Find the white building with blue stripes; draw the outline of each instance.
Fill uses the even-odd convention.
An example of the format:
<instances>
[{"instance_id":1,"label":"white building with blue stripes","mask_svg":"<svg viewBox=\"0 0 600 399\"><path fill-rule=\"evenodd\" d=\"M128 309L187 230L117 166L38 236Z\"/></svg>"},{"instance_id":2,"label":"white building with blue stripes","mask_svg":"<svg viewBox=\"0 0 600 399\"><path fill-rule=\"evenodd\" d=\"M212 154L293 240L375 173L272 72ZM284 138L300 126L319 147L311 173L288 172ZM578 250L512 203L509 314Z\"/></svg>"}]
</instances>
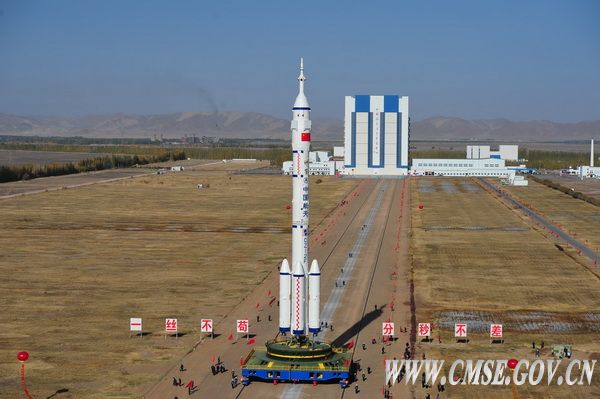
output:
<instances>
[{"instance_id":1,"label":"white building with blue stripes","mask_svg":"<svg viewBox=\"0 0 600 399\"><path fill-rule=\"evenodd\" d=\"M389 95L358 95L345 97L345 110L344 131L345 143L344 166L343 174L348 175L364 176L368 175L391 176L407 175L409 171L409 161L408 157L409 143L409 100L407 96Z\"/></svg>"}]
</instances>

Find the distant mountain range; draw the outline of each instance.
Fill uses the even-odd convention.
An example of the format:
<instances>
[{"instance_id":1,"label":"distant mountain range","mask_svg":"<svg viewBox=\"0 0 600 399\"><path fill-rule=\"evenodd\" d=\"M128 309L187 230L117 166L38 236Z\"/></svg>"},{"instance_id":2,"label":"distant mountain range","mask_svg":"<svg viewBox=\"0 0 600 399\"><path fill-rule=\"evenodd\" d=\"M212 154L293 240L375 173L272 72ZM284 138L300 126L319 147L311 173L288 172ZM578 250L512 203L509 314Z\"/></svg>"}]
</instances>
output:
<instances>
[{"instance_id":1,"label":"distant mountain range","mask_svg":"<svg viewBox=\"0 0 600 399\"><path fill-rule=\"evenodd\" d=\"M209 136L223 138L251 138L288 139L290 121L264 114L248 112L225 112L213 113L185 112L179 113L148 115L116 114L76 117L29 117L6 114L0 114L0 135L76 136L106 138L150 138L162 136L166 138L189 136ZM558 141L585 140L593 137L600 138L600 120L571 123L561 123L546 121L515 122L506 119L470 120L448 117L434 117L419 121L411 121L411 140L445 140L449 141L462 140L511 141ZM343 123L340 119L313 119L313 129L316 140L343 140Z\"/></svg>"},{"instance_id":2,"label":"distant mountain range","mask_svg":"<svg viewBox=\"0 0 600 399\"><path fill-rule=\"evenodd\" d=\"M503 141L561 141L584 140L600 137L600 120L571 123L561 123L541 120L535 121L516 122L506 119L470 120L448 117L432 117L424 120L411 123L411 138L418 140L468 140Z\"/></svg>"}]
</instances>

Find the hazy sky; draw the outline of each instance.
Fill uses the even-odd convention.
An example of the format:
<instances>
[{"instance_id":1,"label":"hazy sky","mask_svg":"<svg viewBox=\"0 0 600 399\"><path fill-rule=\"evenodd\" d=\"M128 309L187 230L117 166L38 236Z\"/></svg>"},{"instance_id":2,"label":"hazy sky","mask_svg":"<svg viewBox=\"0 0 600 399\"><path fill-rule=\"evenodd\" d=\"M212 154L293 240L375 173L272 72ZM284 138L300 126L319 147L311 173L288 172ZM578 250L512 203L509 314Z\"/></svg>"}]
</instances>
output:
<instances>
[{"instance_id":1,"label":"hazy sky","mask_svg":"<svg viewBox=\"0 0 600 399\"><path fill-rule=\"evenodd\" d=\"M52 1L0 0L0 112L30 115L76 115L120 112L133 113L161 113L185 111L255 111L288 118L297 89L298 57L305 56L308 97L316 117L342 118L344 94L401 94L410 96L411 116L417 119L438 115L477 118L543 119L566 121L600 119L600 1L397 1L156 1L144 0Z\"/></svg>"}]
</instances>

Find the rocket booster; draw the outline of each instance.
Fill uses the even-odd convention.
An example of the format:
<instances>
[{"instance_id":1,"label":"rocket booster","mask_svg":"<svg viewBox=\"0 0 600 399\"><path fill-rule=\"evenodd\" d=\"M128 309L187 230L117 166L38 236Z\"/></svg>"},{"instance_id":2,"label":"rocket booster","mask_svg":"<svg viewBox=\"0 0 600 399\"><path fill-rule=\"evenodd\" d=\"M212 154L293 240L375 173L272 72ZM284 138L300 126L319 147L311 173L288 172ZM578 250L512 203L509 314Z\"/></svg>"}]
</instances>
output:
<instances>
[{"instance_id":1,"label":"rocket booster","mask_svg":"<svg viewBox=\"0 0 600 399\"><path fill-rule=\"evenodd\" d=\"M280 305L279 309L280 331L282 332L286 332L290 331L291 301L290 293L291 283L291 271L287 259L283 259L280 269Z\"/></svg>"},{"instance_id":2,"label":"rocket booster","mask_svg":"<svg viewBox=\"0 0 600 399\"><path fill-rule=\"evenodd\" d=\"M280 271L280 332L287 332L291 330L294 335L303 336L309 331L315 334L320 331L319 310L319 298L320 274L318 264L314 260L310 270L317 270L313 276L309 271L308 250L309 239L308 235L309 203L309 155L311 136L310 106L304 92L304 83L306 79L304 72L303 59L301 59L299 81L299 91L292 109L293 117L291 122L292 148L292 260L291 278L285 277L284 271L284 262L287 266L287 259L283 262Z\"/></svg>"},{"instance_id":3,"label":"rocket booster","mask_svg":"<svg viewBox=\"0 0 600 399\"><path fill-rule=\"evenodd\" d=\"M309 288L308 311L309 318L308 319L309 332L316 334L320 331L320 317L319 313L320 301L320 272L318 263L315 258L312 262L309 272L309 276L308 280Z\"/></svg>"}]
</instances>

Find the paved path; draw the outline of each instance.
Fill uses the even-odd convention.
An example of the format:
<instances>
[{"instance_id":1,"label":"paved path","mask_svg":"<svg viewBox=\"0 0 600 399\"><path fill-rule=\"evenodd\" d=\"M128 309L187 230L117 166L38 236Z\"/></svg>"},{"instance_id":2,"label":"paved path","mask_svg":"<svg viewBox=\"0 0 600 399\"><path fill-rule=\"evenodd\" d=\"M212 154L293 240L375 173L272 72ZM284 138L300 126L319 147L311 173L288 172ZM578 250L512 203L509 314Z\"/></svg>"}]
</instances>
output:
<instances>
[{"instance_id":1,"label":"paved path","mask_svg":"<svg viewBox=\"0 0 600 399\"><path fill-rule=\"evenodd\" d=\"M599 254L564 231L552 223L542 216L526 206L506 191L489 182L485 179L479 178L479 182L486 188L494 192L509 204L519 209L534 221L553 233L557 236L589 258L596 264L600 264L600 254Z\"/></svg>"},{"instance_id":2,"label":"paved path","mask_svg":"<svg viewBox=\"0 0 600 399\"><path fill-rule=\"evenodd\" d=\"M256 381L245 387L230 388L230 371L212 377L210 370L211 356L220 356L228 369L234 368L239 376L239 359L248 353L251 347L242 340L236 343L227 340L228 328L238 316L252 314L251 321L256 320L255 313L261 314L261 322L251 326L251 331L257 334L257 343L261 344L276 335L278 310L264 306L257 312L256 303L264 302L265 292L270 289L277 295L278 274L274 273L219 325L222 335L213 341L207 340L200 343L182 360L188 371L179 374L176 365L145 397L152 398L188 397L186 389L171 386L172 376L181 377L186 382L192 378L199 389L189 397L206 398L258 398L262 399L333 398L383 398L385 357L401 357L406 343L410 341L411 329L410 295L409 288L410 265L408 254L410 224L408 180L369 180L360 182L357 193L351 193L348 199L350 203L327 218L311 237L311 257L316 257L322 266L322 297L323 301L322 320L333 324L334 330L322 335L337 345L355 341L354 359L359 362L366 375L366 368L371 366L372 372L363 383L361 373L358 374L359 393L355 393L355 384L343 391L338 384L323 384L316 387L304 384L293 385L285 383L276 385ZM395 322L398 340L393 343L381 343L381 324L388 319ZM413 396L411 388L402 384L391 388L395 398ZM270 313L273 319L270 323L264 321ZM348 252L353 252L353 257L349 259ZM385 345L385 354L380 352ZM377 344L370 344L373 338Z\"/></svg>"},{"instance_id":3,"label":"paved path","mask_svg":"<svg viewBox=\"0 0 600 399\"><path fill-rule=\"evenodd\" d=\"M275 273L271 273L247 298L222 320L217 321L216 330L220 335L213 340L207 339L202 340L180 361L185 364L187 371L183 373L178 372L179 363L171 368L160 382L149 390L145 397L158 399L178 397L187 397L187 389L172 387L172 377L176 376L187 381L193 379L199 390L191 397L204 398L236 398L242 391L241 385L234 390L230 388L231 368L239 375L240 358L246 356L251 348L243 339L231 341L227 339L235 324L235 320L248 318L250 322L250 332L256 335L256 342L260 344L275 337L278 329L278 309L275 301L272 306L267 305L273 299L266 296L270 290L273 296L278 294L278 274L274 268ZM372 200L372 193L376 185L376 181L361 181L355 190L348 195L346 205L338 208L311 232L310 251L311 257L317 258L322 268L322 287L334 286L334 280L339 273L338 265L342 264L352 244L349 232L353 230L351 226L355 219L363 219L367 209L366 203ZM211 360L219 356L229 371L213 376L210 370ZM243 390L244 397L258 397L249 392L266 384L255 383ZM279 393L283 390L283 384L279 384ZM323 300L328 300L327 295L322 295ZM257 314L262 319L256 323ZM270 314L272 321L267 321Z\"/></svg>"},{"instance_id":4,"label":"paved path","mask_svg":"<svg viewBox=\"0 0 600 399\"><path fill-rule=\"evenodd\" d=\"M381 206L384 196L389 185L386 181L378 191L375 201L358 232L354 243L345 262L341 265L340 272L336 280L329 296L323 307L321 315L321 321L326 321L336 326L343 325L344 322L333 324L338 312L341 312L340 305L345 295L356 295L358 293L351 281L355 278L353 271L357 263L357 259L361 258L361 251L372 229L377 212ZM283 399L297 399L302 396L304 384L298 385L286 384L283 392L279 397ZM357 332L348 329L349 335L347 332L340 335L334 341L337 346L347 344L349 338ZM329 336L335 336L334 332L326 329L318 337L327 341Z\"/></svg>"}]
</instances>

